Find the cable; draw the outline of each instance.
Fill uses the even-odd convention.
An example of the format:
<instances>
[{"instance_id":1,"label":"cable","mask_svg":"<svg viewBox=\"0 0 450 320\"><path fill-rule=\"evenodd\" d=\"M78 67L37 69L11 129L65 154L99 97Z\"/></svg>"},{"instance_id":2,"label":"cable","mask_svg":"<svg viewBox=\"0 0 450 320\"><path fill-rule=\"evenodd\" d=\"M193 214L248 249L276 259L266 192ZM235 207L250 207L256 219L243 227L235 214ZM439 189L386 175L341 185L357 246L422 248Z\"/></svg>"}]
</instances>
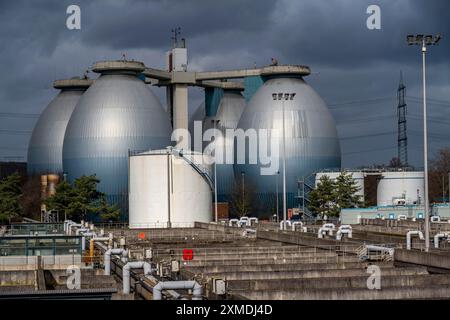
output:
<instances>
[{"instance_id":1,"label":"cable","mask_svg":"<svg viewBox=\"0 0 450 320\"><path fill-rule=\"evenodd\" d=\"M16 130L0 129L0 134L13 135L31 135L32 131L24 131Z\"/></svg>"},{"instance_id":2,"label":"cable","mask_svg":"<svg viewBox=\"0 0 450 320\"><path fill-rule=\"evenodd\" d=\"M374 137L386 135L392 135L397 133L397 131L389 131L391 132L378 133L372 134L374 133L364 135L354 136L341 137L339 140L348 140L364 138L370 137Z\"/></svg>"},{"instance_id":3,"label":"cable","mask_svg":"<svg viewBox=\"0 0 450 320\"><path fill-rule=\"evenodd\" d=\"M332 104L328 104L328 107L331 107L331 109L337 109L333 107L339 107L343 108L350 107L355 104L371 104L383 101L392 100L396 99L392 97L380 97L382 98L378 98L363 100L357 100L339 103ZM345 106L343 107L340 106Z\"/></svg>"},{"instance_id":4,"label":"cable","mask_svg":"<svg viewBox=\"0 0 450 320\"><path fill-rule=\"evenodd\" d=\"M0 113L0 117L9 118L37 118L41 115L37 114L33 114L17 113Z\"/></svg>"},{"instance_id":5,"label":"cable","mask_svg":"<svg viewBox=\"0 0 450 320\"><path fill-rule=\"evenodd\" d=\"M397 149L397 146L392 147L376 148L375 148L358 151L357 151L342 153L342 155L347 155L354 154L367 153L377 151L389 150L393 149Z\"/></svg>"}]
</instances>

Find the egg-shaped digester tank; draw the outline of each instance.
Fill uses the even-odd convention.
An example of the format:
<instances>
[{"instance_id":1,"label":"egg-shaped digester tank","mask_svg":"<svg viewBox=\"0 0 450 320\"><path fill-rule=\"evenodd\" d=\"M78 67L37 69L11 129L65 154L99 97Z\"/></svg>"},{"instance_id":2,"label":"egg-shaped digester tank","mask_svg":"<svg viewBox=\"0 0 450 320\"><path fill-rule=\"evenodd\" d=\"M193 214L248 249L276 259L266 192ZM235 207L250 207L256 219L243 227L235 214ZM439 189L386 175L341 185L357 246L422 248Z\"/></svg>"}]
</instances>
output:
<instances>
[{"instance_id":1,"label":"egg-shaped digester tank","mask_svg":"<svg viewBox=\"0 0 450 320\"><path fill-rule=\"evenodd\" d=\"M256 92L245 109L238 124L238 128L245 130L252 129L256 130L259 144L263 138L258 130L263 129L268 130L266 135L268 148L268 158L263 161L259 154L257 164L251 164L249 160L249 149L247 144L245 149L246 163L236 163L234 167L235 177L239 177L252 194L254 201L258 206L256 210L260 213L275 213L275 208L277 184L278 188L280 211L282 207L282 177L283 164L282 160L283 107L284 109L287 208L298 207L299 185L300 180L319 170L340 168L341 160L340 146L335 122L325 103L312 87L307 84L301 77L291 77L279 75L267 80ZM275 100L273 93L295 93L293 100ZM271 143L278 147L272 150ZM263 167L267 169L264 173L260 172Z\"/></svg>"},{"instance_id":2,"label":"egg-shaped digester tank","mask_svg":"<svg viewBox=\"0 0 450 320\"><path fill-rule=\"evenodd\" d=\"M228 129L236 129L240 118L245 108L246 104L245 100L239 90L224 90L224 92L217 109L216 116L206 116L203 122L203 129L206 130L214 128L214 119L216 122L216 129L220 130L221 134L216 143L212 141L205 146L205 151L209 154L210 148L214 148L218 155L217 164L217 184L218 202L229 202L235 184L233 162L227 163L227 154L230 153L231 160L234 152L234 136L226 136Z\"/></svg>"},{"instance_id":3,"label":"egg-shaped digester tank","mask_svg":"<svg viewBox=\"0 0 450 320\"><path fill-rule=\"evenodd\" d=\"M76 105L81 97L93 81L88 79L73 78L64 80L56 80L53 84L54 88L60 90L56 97L51 101L41 114L33 130L28 149L27 170L29 175L55 173L61 173L63 170L62 154L65 131L71 115Z\"/></svg>"},{"instance_id":4,"label":"egg-shaped digester tank","mask_svg":"<svg viewBox=\"0 0 450 320\"><path fill-rule=\"evenodd\" d=\"M170 145L171 127L169 117L153 93L138 76L144 69L144 63L133 61L107 61L96 63L93 67L93 71L102 74L86 92L77 105L68 124L64 140L63 153L63 166L70 182L83 175L95 174L100 180L99 191L106 193L110 202L118 204L122 210L122 219L128 210L128 157L129 151L159 149Z\"/></svg>"}]
</instances>

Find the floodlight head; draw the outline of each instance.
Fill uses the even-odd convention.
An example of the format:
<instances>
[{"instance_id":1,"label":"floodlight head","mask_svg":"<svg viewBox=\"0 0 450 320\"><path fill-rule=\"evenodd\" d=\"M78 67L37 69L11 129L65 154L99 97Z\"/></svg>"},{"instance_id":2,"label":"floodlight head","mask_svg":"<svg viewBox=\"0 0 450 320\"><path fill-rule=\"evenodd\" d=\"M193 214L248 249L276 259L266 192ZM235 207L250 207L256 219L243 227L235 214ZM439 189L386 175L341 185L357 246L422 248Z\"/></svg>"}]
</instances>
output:
<instances>
[{"instance_id":1,"label":"floodlight head","mask_svg":"<svg viewBox=\"0 0 450 320\"><path fill-rule=\"evenodd\" d=\"M293 100L296 94L297 93L292 93L290 99L291 100Z\"/></svg>"},{"instance_id":2,"label":"floodlight head","mask_svg":"<svg viewBox=\"0 0 450 320\"><path fill-rule=\"evenodd\" d=\"M272 94L273 100L277 100L277 94L275 93Z\"/></svg>"},{"instance_id":3,"label":"floodlight head","mask_svg":"<svg viewBox=\"0 0 450 320\"><path fill-rule=\"evenodd\" d=\"M434 44L433 37L432 35L426 35L424 41L426 45L430 45Z\"/></svg>"},{"instance_id":4,"label":"floodlight head","mask_svg":"<svg viewBox=\"0 0 450 320\"><path fill-rule=\"evenodd\" d=\"M441 34L437 34L435 37L434 41L434 45L437 45L441 38Z\"/></svg>"},{"instance_id":5,"label":"floodlight head","mask_svg":"<svg viewBox=\"0 0 450 320\"><path fill-rule=\"evenodd\" d=\"M289 93L285 93L284 95L284 99L286 100L290 100L289 99L290 94Z\"/></svg>"},{"instance_id":6,"label":"floodlight head","mask_svg":"<svg viewBox=\"0 0 450 320\"><path fill-rule=\"evenodd\" d=\"M414 35L407 35L407 39L408 45L414 45L415 43L415 39Z\"/></svg>"},{"instance_id":7,"label":"floodlight head","mask_svg":"<svg viewBox=\"0 0 450 320\"><path fill-rule=\"evenodd\" d=\"M422 34L418 34L417 36L416 34L416 39L415 43L416 42L415 44L422 44L424 37L424 35Z\"/></svg>"},{"instance_id":8,"label":"floodlight head","mask_svg":"<svg viewBox=\"0 0 450 320\"><path fill-rule=\"evenodd\" d=\"M284 93L278 93L278 100L282 100L283 94Z\"/></svg>"}]
</instances>

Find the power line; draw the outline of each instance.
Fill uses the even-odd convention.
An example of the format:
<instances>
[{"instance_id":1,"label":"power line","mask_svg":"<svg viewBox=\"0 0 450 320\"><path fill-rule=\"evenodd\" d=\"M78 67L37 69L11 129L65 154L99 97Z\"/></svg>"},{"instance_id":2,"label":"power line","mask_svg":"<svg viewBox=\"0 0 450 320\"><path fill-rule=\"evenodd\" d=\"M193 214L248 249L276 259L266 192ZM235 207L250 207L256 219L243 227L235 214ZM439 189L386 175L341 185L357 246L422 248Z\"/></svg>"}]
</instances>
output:
<instances>
[{"instance_id":1,"label":"power line","mask_svg":"<svg viewBox=\"0 0 450 320\"><path fill-rule=\"evenodd\" d=\"M354 136L341 137L340 140L348 140L364 138L381 136L386 135L393 135L397 132L395 131L389 131L391 132L374 133L376 134L372 133L362 135Z\"/></svg>"},{"instance_id":2,"label":"power line","mask_svg":"<svg viewBox=\"0 0 450 320\"><path fill-rule=\"evenodd\" d=\"M333 107L340 107L342 108L351 107L356 104L360 105L363 104L371 104L383 101L391 100L395 100L394 99L393 97L380 97L382 98L378 98L363 100L358 100L343 102L342 103L328 104L328 107L332 107L332 109L337 109Z\"/></svg>"},{"instance_id":3,"label":"power line","mask_svg":"<svg viewBox=\"0 0 450 320\"><path fill-rule=\"evenodd\" d=\"M391 147L375 148L363 150L350 152L342 153L342 155L358 154L363 153L367 153L377 151L383 151L388 150L397 149L397 146L395 146Z\"/></svg>"},{"instance_id":4,"label":"power line","mask_svg":"<svg viewBox=\"0 0 450 320\"><path fill-rule=\"evenodd\" d=\"M32 131L24 131L16 130L0 129L0 134L11 135L31 135Z\"/></svg>"},{"instance_id":5,"label":"power line","mask_svg":"<svg viewBox=\"0 0 450 320\"><path fill-rule=\"evenodd\" d=\"M2 112L4 113L0 113L0 117L5 118L37 118L41 115L37 114L33 114L19 113L8 113Z\"/></svg>"}]
</instances>

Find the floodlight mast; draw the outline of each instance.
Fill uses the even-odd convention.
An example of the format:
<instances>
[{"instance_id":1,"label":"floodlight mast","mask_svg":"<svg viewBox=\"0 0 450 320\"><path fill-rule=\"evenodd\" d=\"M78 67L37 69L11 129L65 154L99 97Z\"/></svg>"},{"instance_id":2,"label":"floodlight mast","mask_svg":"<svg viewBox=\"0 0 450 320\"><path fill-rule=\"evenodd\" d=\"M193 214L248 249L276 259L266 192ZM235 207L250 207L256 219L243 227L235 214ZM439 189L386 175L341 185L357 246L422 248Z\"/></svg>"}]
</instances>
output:
<instances>
[{"instance_id":1,"label":"floodlight mast","mask_svg":"<svg viewBox=\"0 0 450 320\"><path fill-rule=\"evenodd\" d=\"M416 35L408 35L407 38L408 45L421 45L422 59L423 92L423 125L424 155L423 153L424 161L424 184L425 188L424 193L424 203L425 235L425 251L429 252L430 241L429 228L430 221L429 212L428 177L428 152L427 129L427 115L426 92L426 54L428 45L437 45L441 38L440 33L435 36L429 35L418 34Z\"/></svg>"},{"instance_id":2,"label":"floodlight mast","mask_svg":"<svg viewBox=\"0 0 450 320\"><path fill-rule=\"evenodd\" d=\"M296 94L297 93L272 93L273 100L277 101L277 100L282 102L282 140L282 151L283 173L283 219L282 230L286 230L287 213L286 194L286 164L285 141L285 107L284 105L285 101L293 100Z\"/></svg>"}]
</instances>

